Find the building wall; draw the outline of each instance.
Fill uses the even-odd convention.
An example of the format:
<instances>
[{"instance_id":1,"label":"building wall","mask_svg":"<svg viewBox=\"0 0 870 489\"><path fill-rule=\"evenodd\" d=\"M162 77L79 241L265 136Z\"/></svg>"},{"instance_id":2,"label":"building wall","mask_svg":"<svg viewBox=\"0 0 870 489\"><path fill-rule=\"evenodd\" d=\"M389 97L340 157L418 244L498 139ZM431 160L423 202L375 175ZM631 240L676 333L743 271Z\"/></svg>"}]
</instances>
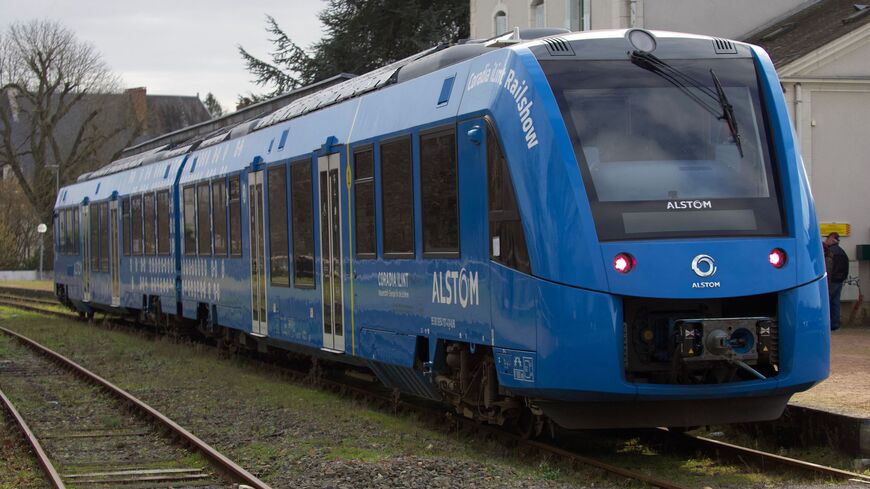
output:
<instances>
[{"instance_id":1,"label":"building wall","mask_svg":"<svg viewBox=\"0 0 870 489\"><path fill-rule=\"evenodd\" d=\"M585 0L543 0L547 27L568 27L566 22L569 5L583 3L587 8L591 29L606 29L635 27L696 33L731 38L739 38L768 25L795 11L814 0ZM470 0L471 14L471 38L486 38L494 36L494 15L500 10L507 13L507 25L509 30L516 26L523 28L533 27L532 0Z\"/></svg>"},{"instance_id":2,"label":"building wall","mask_svg":"<svg viewBox=\"0 0 870 489\"><path fill-rule=\"evenodd\" d=\"M856 260L856 245L870 243L870 153L870 51L870 24L834 47L827 46L779 69L794 126L815 200L820 223L833 222L851 224L851 235L841 237L841 245L852 261L851 275L860 279L865 291L870 290L870 262ZM845 285L842 296L843 300L850 301L857 299L858 289L853 285Z\"/></svg>"}]
</instances>

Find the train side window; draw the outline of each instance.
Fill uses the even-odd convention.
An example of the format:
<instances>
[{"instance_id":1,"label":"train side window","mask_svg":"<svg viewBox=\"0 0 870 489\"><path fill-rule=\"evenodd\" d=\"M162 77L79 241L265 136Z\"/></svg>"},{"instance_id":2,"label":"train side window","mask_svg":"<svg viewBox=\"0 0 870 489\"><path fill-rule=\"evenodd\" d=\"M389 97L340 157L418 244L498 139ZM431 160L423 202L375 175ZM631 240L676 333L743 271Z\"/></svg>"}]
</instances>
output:
<instances>
[{"instance_id":1,"label":"train side window","mask_svg":"<svg viewBox=\"0 0 870 489\"><path fill-rule=\"evenodd\" d=\"M413 186L411 144L410 136L401 139L382 144L380 153L381 167L380 183L382 190L383 238L384 256L388 258L414 258Z\"/></svg>"},{"instance_id":2,"label":"train side window","mask_svg":"<svg viewBox=\"0 0 870 489\"><path fill-rule=\"evenodd\" d=\"M210 186L207 181L196 186L197 200L196 209L197 207L197 217L196 221L197 231L198 254L201 256L211 254L211 232L209 211L210 207L209 196L210 190Z\"/></svg>"},{"instance_id":3,"label":"train side window","mask_svg":"<svg viewBox=\"0 0 870 489\"><path fill-rule=\"evenodd\" d=\"M315 287L314 276L314 240L313 217L312 173L310 161L306 160L291 165L291 204L293 235L292 241L293 249L294 285L298 288L311 288Z\"/></svg>"},{"instance_id":4,"label":"train side window","mask_svg":"<svg viewBox=\"0 0 870 489\"><path fill-rule=\"evenodd\" d=\"M104 202L99 205L100 215L100 270L103 272L109 272L109 229L108 206L108 202Z\"/></svg>"},{"instance_id":5,"label":"train side window","mask_svg":"<svg viewBox=\"0 0 870 489\"><path fill-rule=\"evenodd\" d=\"M157 254L162 255L166 255L170 254L170 240L169 236L170 218L170 197L169 190L162 190L157 192Z\"/></svg>"},{"instance_id":6,"label":"train side window","mask_svg":"<svg viewBox=\"0 0 870 489\"><path fill-rule=\"evenodd\" d=\"M508 167L498 139L492 127L487 126L487 158L490 255L491 259L504 265L522 272L531 274L531 267L525 240L523 228L516 200L515 193Z\"/></svg>"},{"instance_id":7,"label":"train side window","mask_svg":"<svg viewBox=\"0 0 870 489\"><path fill-rule=\"evenodd\" d=\"M80 252L79 220L79 212L77 207L71 210L72 216L73 240L72 249L72 253L77 256Z\"/></svg>"},{"instance_id":8,"label":"train side window","mask_svg":"<svg viewBox=\"0 0 870 489\"><path fill-rule=\"evenodd\" d=\"M96 203L89 206L89 217L90 225L89 229L90 241L90 252L91 270L95 272L100 270L99 269L99 207Z\"/></svg>"},{"instance_id":9,"label":"train side window","mask_svg":"<svg viewBox=\"0 0 870 489\"><path fill-rule=\"evenodd\" d=\"M375 258L377 253L375 231L375 196L373 162L373 148L363 149L354 152L354 159L355 229L356 253L359 258Z\"/></svg>"},{"instance_id":10,"label":"train side window","mask_svg":"<svg viewBox=\"0 0 870 489\"><path fill-rule=\"evenodd\" d=\"M142 195L138 195L131 198L131 215L132 255L142 255L143 251L142 232Z\"/></svg>"},{"instance_id":11,"label":"train side window","mask_svg":"<svg viewBox=\"0 0 870 489\"><path fill-rule=\"evenodd\" d=\"M143 207L144 229L144 255L154 255L156 252L155 219L155 195L152 193L143 194Z\"/></svg>"},{"instance_id":12,"label":"train side window","mask_svg":"<svg viewBox=\"0 0 870 489\"><path fill-rule=\"evenodd\" d=\"M237 175L229 178L229 189L228 196L230 231L229 239L231 256L242 256L241 217L241 192L240 177Z\"/></svg>"},{"instance_id":13,"label":"train side window","mask_svg":"<svg viewBox=\"0 0 870 489\"><path fill-rule=\"evenodd\" d=\"M277 286L290 286L289 271L289 252L287 202L286 167L282 165L277 167L269 168L267 176L268 182L267 195L269 235L270 265L270 284Z\"/></svg>"},{"instance_id":14,"label":"train side window","mask_svg":"<svg viewBox=\"0 0 870 489\"><path fill-rule=\"evenodd\" d=\"M422 135L420 139L421 190L423 251L425 255L435 257L459 257L459 249L458 176L455 135L455 130L451 129Z\"/></svg>"},{"instance_id":15,"label":"train side window","mask_svg":"<svg viewBox=\"0 0 870 489\"><path fill-rule=\"evenodd\" d=\"M196 255L196 206L195 187L191 185L183 188L183 209L184 231L184 255Z\"/></svg>"},{"instance_id":16,"label":"train side window","mask_svg":"<svg viewBox=\"0 0 870 489\"><path fill-rule=\"evenodd\" d=\"M130 198L128 197L124 197L121 204L122 210L122 239L123 255L128 257L131 253L131 211Z\"/></svg>"},{"instance_id":17,"label":"train side window","mask_svg":"<svg viewBox=\"0 0 870 489\"><path fill-rule=\"evenodd\" d=\"M227 252L227 238L226 234L227 226L226 189L225 179L221 178L212 181L212 225L214 241L214 254L217 256L226 256Z\"/></svg>"}]
</instances>

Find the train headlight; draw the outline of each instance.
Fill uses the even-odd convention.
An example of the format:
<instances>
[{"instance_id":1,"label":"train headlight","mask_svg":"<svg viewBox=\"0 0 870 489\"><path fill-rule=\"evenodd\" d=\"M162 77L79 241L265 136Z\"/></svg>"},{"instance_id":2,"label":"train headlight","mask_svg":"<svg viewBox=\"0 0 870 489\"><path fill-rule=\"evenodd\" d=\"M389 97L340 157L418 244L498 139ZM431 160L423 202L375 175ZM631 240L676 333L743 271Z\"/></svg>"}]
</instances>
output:
<instances>
[{"instance_id":1,"label":"train headlight","mask_svg":"<svg viewBox=\"0 0 870 489\"><path fill-rule=\"evenodd\" d=\"M787 259L787 254L783 249L779 248L774 248L769 254L769 262L773 267L779 269L786 265Z\"/></svg>"},{"instance_id":2,"label":"train headlight","mask_svg":"<svg viewBox=\"0 0 870 489\"><path fill-rule=\"evenodd\" d=\"M635 258L631 255L627 253L618 253L614 258L613 262L613 266L616 271L624 274L630 272L635 267L636 263Z\"/></svg>"},{"instance_id":3,"label":"train headlight","mask_svg":"<svg viewBox=\"0 0 870 489\"><path fill-rule=\"evenodd\" d=\"M641 29L631 29L626 32L625 37L628 42L635 50L646 53L649 53L655 50L657 46L656 39L651 32Z\"/></svg>"}]
</instances>

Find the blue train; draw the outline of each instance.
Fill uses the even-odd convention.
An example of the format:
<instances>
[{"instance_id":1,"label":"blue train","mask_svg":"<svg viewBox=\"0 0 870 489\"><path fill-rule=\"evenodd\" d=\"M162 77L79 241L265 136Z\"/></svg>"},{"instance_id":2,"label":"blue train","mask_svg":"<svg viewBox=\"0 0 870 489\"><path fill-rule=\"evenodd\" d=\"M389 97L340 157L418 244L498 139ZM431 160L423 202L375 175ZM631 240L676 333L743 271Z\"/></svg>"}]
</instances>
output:
<instances>
[{"instance_id":1,"label":"blue train","mask_svg":"<svg viewBox=\"0 0 870 489\"><path fill-rule=\"evenodd\" d=\"M548 35L524 40L517 34L430 50L298 100L273 113L180 146L160 148L114 162L61 189L56 203L56 291L60 300L86 315L98 310L134 315L159 324L184 324L218 340L261 350L277 350L367 368L387 387L453 404L465 417L535 429L546 418L566 428L682 426L778 418L790 396L826 378L829 370L829 331L825 269L814 206L773 64L760 47L716 38L636 29Z\"/></svg>"}]
</instances>

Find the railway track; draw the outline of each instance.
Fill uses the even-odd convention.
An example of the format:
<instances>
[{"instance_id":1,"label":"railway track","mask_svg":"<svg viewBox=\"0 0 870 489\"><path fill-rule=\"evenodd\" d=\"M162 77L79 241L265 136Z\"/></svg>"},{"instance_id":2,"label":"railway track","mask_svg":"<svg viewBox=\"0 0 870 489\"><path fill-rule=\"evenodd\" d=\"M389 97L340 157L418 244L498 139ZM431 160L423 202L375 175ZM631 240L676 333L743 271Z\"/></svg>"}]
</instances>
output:
<instances>
[{"instance_id":1,"label":"railway track","mask_svg":"<svg viewBox=\"0 0 870 489\"><path fill-rule=\"evenodd\" d=\"M314 383L329 390L358 398L364 398L383 404L391 405L394 410L402 409L416 411L431 418L447 418L469 430L483 430L492 435L556 457L566 461L595 467L615 475L665 489L683 489L685 486L640 472L611 464L583 455L572 449L550 441L528 440L495 428L484 426L411 399L405 399L393 393L384 392L376 393L369 388L356 387L351 383L328 379L322 376L312 377L311 372L300 371L281 365L282 370L297 382L309 384ZM712 439L661 429L654 430L640 430L636 435L647 441L702 453L715 460L726 459L750 466L762 471L775 467L799 471L815 477L821 477L833 480L846 480L870 485L870 477L861 474L736 445ZM0 295L0 304L18 307L24 306L28 310L68 318L77 318L77 316L56 311L46 310L34 305L28 305L25 297L16 295L10 304L5 303L6 299Z\"/></svg>"},{"instance_id":2,"label":"railway track","mask_svg":"<svg viewBox=\"0 0 870 489\"><path fill-rule=\"evenodd\" d=\"M21 345L7 347L0 363L0 398L5 409L16 422L32 448L52 487L82 486L191 487L220 488L242 484L252 488L267 489L267 485L165 416L135 397L65 357L13 331L0 327L0 332ZM12 403L10 396L18 400L17 406Z\"/></svg>"}]
</instances>

